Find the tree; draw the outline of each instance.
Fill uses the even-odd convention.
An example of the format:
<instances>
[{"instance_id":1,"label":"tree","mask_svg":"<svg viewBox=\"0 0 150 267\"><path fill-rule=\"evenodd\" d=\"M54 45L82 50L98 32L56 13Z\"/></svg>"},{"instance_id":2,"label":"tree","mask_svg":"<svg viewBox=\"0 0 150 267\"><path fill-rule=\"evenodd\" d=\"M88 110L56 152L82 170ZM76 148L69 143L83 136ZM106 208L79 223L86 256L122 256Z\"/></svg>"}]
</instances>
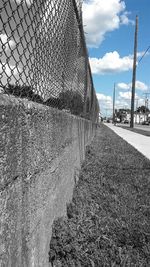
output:
<instances>
[{"instance_id":1,"label":"tree","mask_svg":"<svg viewBox=\"0 0 150 267\"><path fill-rule=\"evenodd\" d=\"M81 115L81 114L83 111L83 103L81 94L77 91L72 91L68 90L64 92L60 92L59 97L61 109L69 109L72 114L77 115Z\"/></svg>"},{"instance_id":2,"label":"tree","mask_svg":"<svg viewBox=\"0 0 150 267\"><path fill-rule=\"evenodd\" d=\"M30 87L32 86L22 85L9 84L5 87L4 88L4 92L7 94L11 94L17 97L24 98L28 98L26 99L31 100L35 102L42 103L43 103L43 100L40 95L37 94L33 92L32 88Z\"/></svg>"},{"instance_id":3,"label":"tree","mask_svg":"<svg viewBox=\"0 0 150 267\"><path fill-rule=\"evenodd\" d=\"M140 113L145 113L149 112L149 109L145 106L143 105L137 108L137 112L139 113L142 112Z\"/></svg>"}]
</instances>

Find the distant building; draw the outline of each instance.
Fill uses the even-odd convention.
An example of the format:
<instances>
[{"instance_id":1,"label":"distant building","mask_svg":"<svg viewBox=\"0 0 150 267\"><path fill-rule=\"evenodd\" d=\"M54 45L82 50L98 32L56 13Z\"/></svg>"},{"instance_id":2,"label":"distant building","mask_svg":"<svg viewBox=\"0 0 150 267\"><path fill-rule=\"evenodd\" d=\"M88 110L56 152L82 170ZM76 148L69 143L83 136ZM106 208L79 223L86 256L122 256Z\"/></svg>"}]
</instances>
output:
<instances>
[{"instance_id":1,"label":"distant building","mask_svg":"<svg viewBox=\"0 0 150 267\"><path fill-rule=\"evenodd\" d=\"M115 110L115 115L116 121L123 122L126 120L128 120L130 123L131 117L131 111L128 109L118 109L120 110ZM141 123L144 121L149 120L150 122L150 112L146 113L142 112L139 112L135 111L134 116L134 123L140 124Z\"/></svg>"}]
</instances>

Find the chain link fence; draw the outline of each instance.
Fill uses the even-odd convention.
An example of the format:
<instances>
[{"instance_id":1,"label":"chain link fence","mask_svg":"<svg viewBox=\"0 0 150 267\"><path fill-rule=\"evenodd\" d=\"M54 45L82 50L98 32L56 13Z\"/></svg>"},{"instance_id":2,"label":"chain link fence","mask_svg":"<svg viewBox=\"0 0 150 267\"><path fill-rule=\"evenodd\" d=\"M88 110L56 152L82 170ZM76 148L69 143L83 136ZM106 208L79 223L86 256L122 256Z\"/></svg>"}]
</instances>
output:
<instances>
[{"instance_id":1,"label":"chain link fence","mask_svg":"<svg viewBox=\"0 0 150 267\"><path fill-rule=\"evenodd\" d=\"M82 23L81 0L14 0L1 0L0 5L0 89L2 93L12 94L17 97L26 98L30 100L60 109L64 109L73 114L78 115L91 120L95 122L98 121L99 107L94 88L89 64Z\"/></svg>"}]
</instances>

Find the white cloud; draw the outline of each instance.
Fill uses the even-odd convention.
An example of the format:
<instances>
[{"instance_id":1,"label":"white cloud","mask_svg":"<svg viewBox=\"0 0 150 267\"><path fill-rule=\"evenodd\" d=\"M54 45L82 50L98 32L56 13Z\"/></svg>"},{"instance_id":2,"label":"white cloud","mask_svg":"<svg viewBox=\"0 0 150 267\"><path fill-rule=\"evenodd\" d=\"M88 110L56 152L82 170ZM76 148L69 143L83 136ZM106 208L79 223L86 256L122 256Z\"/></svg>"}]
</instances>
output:
<instances>
[{"instance_id":1,"label":"white cloud","mask_svg":"<svg viewBox=\"0 0 150 267\"><path fill-rule=\"evenodd\" d=\"M111 96L99 93L96 94L100 105L100 109L102 116L112 116L113 108L113 101ZM122 109L120 108L130 109L131 107L131 92L119 92L119 95L115 102L115 109ZM144 102L142 101L145 101L136 94L135 95L135 105L139 105L137 106L143 105Z\"/></svg>"},{"instance_id":2,"label":"white cloud","mask_svg":"<svg viewBox=\"0 0 150 267\"><path fill-rule=\"evenodd\" d=\"M0 65L0 73L4 73L8 76L10 77L12 75L17 75L19 70L20 73L21 72L21 68L16 68L16 66L14 65L10 65L3 63L1 64Z\"/></svg>"},{"instance_id":3,"label":"white cloud","mask_svg":"<svg viewBox=\"0 0 150 267\"><path fill-rule=\"evenodd\" d=\"M104 39L105 38L105 34L108 32L115 31L113 30L118 29L121 24L126 24L126 25L130 23L130 21L128 18L128 14L130 14L125 11L125 2L120 0L91 0L83 2L83 23L85 26L85 32L87 32L87 36L86 37L88 46L93 47L98 47Z\"/></svg>"},{"instance_id":4,"label":"white cloud","mask_svg":"<svg viewBox=\"0 0 150 267\"><path fill-rule=\"evenodd\" d=\"M23 0L24 5L25 4L30 5L33 3L33 0ZM22 1L22 0L16 0L16 1L19 5ZM11 0L13 1L15 0Z\"/></svg>"},{"instance_id":5,"label":"white cloud","mask_svg":"<svg viewBox=\"0 0 150 267\"><path fill-rule=\"evenodd\" d=\"M125 71L131 70L133 65L133 58L132 60L131 56L126 56L121 58L118 52L116 51L112 52L110 52L105 54L102 58L90 58L90 63L93 75L94 74L104 74L117 73Z\"/></svg>"},{"instance_id":6,"label":"white cloud","mask_svg":"<svg viewBox=\"0 0 150 267\"><path fill-rule=\"evenodd\" d=\"M118 73L126 71L132 70L133 66L133 55L129 55L127 56L121 57L117 51L112 51L114 52L108 52L101 58L92 58L88 59L90 60L91 69L93 74L109 74ZM138 52L137 55L138 58L142 56L146 52ZM138 83L137 88L137 89L141 89L141 85L140 88ZM148 51L145 56L150 54ZM138 63L137 61L137 65L138 67ZM144 89L142 90L146 90L148 89ZM125 89L127 88L122 88Z\"/></svg>"},{"instance_id":7,"label":"white cloud","mask_svg":"<svg viewBox=\"0 0 150 267\"><path fill-rule=\"evenodd\" d=\"M144 105L145 107L145 99L143 98L139 98L137 102L137 105L138 107Z\"/></svg>"},{"instance_id":8,"label":"white cloud","mask_svg":"<svg viewBox=\"0 0 150 267\"><path fill-rule=\"evenodd\" d=\"M46 11L42 19L39 27L41 33L42 32L47 32L48 28L47 19L52 16L53 17L55 17L57 12L58 12L59 6L59 4L54 2L56 1L54 0L50 0L52 1L46 0L44 4L44 8ZM61 20L61 18L58 19Z\"/></svg>"},{"instance_id":9,"label":"white cloud","mask_svg":"<svg viewBox=\"0 0 150 267\"><path fill-rule=\"evenodd\" d=\"M135 89L136 88L138 90L144 91L148 90L148 86L144 83L139 81L136 81ZM125 83L118 83L117 86L120 90L121 89L128 90L132 88L132 83L127 83L129 84Z\"/></svg>"},{"instance_id":10,"label":"white cloud","mask_svg":"<svg viewBox=\"0 0 150 267\"><path fill-rule=\"evenodd\" d=\"M100 106L100 110L103 116L112 116L113 108L113 101L111 96L98 93L97 92L97 97L99 101ZM121 94L117 100L116 98L115 105L115 109L126 108L126 109L131 108L130 99L131 101L131 93L125 92L126 93L120 92Z\"/></svg>"},{"instance_id":11,"label":"white cloud","mask_svg":"<svg viewBox=\"0 0 150 267\"><path fill-rule=\"evenodd\" d=\"M104 101L111 102L112 100L111 96L109 96L102 94L98 93L96 94L99 101Z\"/></svg>"},{"instance_id":12,"label":"white cloud","mask_svg":"<svg viewBox=\"0 0 150 267\"><path fill-rule=\"evenodd\" d=\"M111 96L110 95L106 95L101 93L98 93L96 94L100 105L100 109L102 116L112 116L113 108L113 101ZM129 91L127 92L119 92L119 96L116 98L115 105L115 109L123 109L121 108L127 109L131 109L131 92ZM144 105L144 99L140 97L136 94L135 95L135 106L139 106Z\"/></svg>"},{"instance_id":13,"label":"white cloud","mask_svg":"<svg viewBox=\"0 0 150 267\"><path fill-rule=\"evenodd\" d=\"M123 99L119 98L121 99L115 101L115 109L120 109L125 108L126 109L130 109L131 107L130 99L126 99L122 98Z\"/></svg>"},{"instance_id":14,"label":"white cloud","mask_svg":"<svg viewBox=\"0 0 150 267\"><path fill-rule=\"evenodd\" d=\"M129 14L130 16L130 12L125 12L120 16L120 20L121 24L127 25L131 24L133 25L136 23L134 21L129 19L128 16Z\"/></svg>"},{"instance_id":15,"label":"white cloud","mask_svg":"<svg viewBox=\"0 0 150 267\"><path fill-rule=\"evenodd\" d=\"M130 85L131 84L122 83L118 83L117 86L117 88L127 90L131 88Z\"/></svg>"},{"instance_id":16,"label":"white cloud","mask_svg":"<svg viewBox=\"0 0 150 267\"><path fill-rule=\"evenodd\" d=\"M131 92L119 92L119 96L122 98L127 99L131 99Z\"/></svg>"},{"instance_id":17,"label":"white cloud","mask_svg":"<svg viewBox=\"0 0 150 267\"><path fill-rule=\"evenodd\" d=\"M99 102L100 108L100 110L103 116L106 115L111 115L112 111L112 104L113 106L112 101L112 97L108 95L100 94L102 93L97 93L96 96L97 94L97 98Z\"/></svg>"},{"instance_id":18,"label":"white cloud","mask_svg":"<svg viewBox=\"0 0 150 267\"><path fill-rule=\"evenodd\" d=\"M127 109L131 109L131 100L132 99L128 98L128 96L126 96L122 98L120 96L115 102L115 108L118 109L123 108ZM141 106L141 105L145 105L145 100L136 95L135 102L135 108Z\"/></svg>"},{"instance_id":19,"label":"white cloud","mask_svg":"<svg viewBox=\"0 0 150 267\"><path fill-rule=\"evenodd\" d=\"M130 100L131 98L131 92L129 91L127 92L119 92L119 97L125 99L126 100ZM136 93L135 95L135 99L138 99L138 95Z\"/></svg>"},{"instance_id":20,"label":"white cloud","mask_svg":"<svg viewBox=\"0 0 150 267\"><path fill-rule=\"evenodd\" d=\"M137 52L137 56L139 59L140 61L140 58L147 56L149 56L150 54L150 52L147 50L148 51L144 50L146 51Z\"/></svg>"},{"instance_id":21,"label":"white cloud","mask_svg":"<svg viewBox=\"0 0 150 267\"><path fill-rule=\"evenodd\" d=\"M7 35L5 34L0 34L0 51L5 50L6 51L10 49L8 48L15 46L15 42L13 40L9 39ZM3 44L3 49L2 47Z\"/></svg>"},{"instance_id":22,"label":"white cloud","mask_svg":"<svg viewBox=\"0 0 150 267\"><path fill-rule=\"evenodd\" d=\"M136 81L136 89L143 91L144 91L148 90L148 86L144 83L139 81Z\"/></svg>"}]
</instances>

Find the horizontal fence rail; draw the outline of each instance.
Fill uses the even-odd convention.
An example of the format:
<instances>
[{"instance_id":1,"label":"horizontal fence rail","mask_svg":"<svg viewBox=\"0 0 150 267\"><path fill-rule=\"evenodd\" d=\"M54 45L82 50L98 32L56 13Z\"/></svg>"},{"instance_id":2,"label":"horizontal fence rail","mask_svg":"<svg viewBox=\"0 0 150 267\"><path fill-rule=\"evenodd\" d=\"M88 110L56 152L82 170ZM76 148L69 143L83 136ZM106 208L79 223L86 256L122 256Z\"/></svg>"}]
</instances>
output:
<instances>
[{"instance_id":1,"label":"horizontal fence rail","mask_svg":"<svg viewBox=\"0 0 150 267\"><path fill-rule=\"evenodd\" d=\"M0 3L0 10L1 14L0 19L0 89L2 93L12 94L17 97L26 98L33 101L57 108L66 110L71 113L91 120L97 123L99 112L99 106L94 87L88 57L83 29L82 19L81 4L81 0L40 0L36 1L32 0L2 0Z\"/></svg>"}]
</instances>

